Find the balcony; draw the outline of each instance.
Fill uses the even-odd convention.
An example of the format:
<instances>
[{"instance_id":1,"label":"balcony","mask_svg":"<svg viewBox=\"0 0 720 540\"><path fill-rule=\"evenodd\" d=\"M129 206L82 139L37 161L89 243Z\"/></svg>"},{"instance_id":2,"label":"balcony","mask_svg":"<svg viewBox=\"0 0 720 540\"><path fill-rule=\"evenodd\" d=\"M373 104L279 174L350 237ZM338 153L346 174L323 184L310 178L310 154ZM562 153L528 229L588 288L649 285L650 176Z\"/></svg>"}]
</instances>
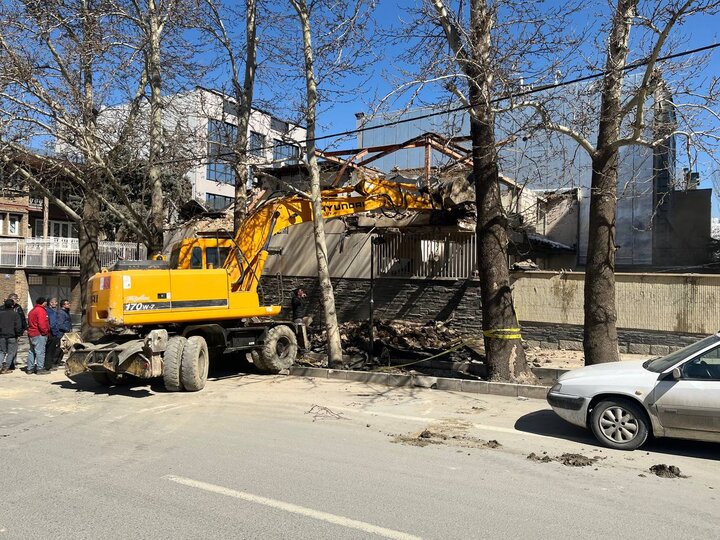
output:
<instances>
[{"instance_id":1,"label":"balcony","mask_svg":"<svg viewBox=\"0 0 720 540\"><path fill-rule=\"evenodd\" d=\"M79 268L79 243L77 238L69 238L51 237L47 239L35 238L0 238L0 268L56 269L61 270L75 270ZM102 267L108 267L120 259L129 260L146 259L146 246L133 243L113 242L99 242L98 256Z\"/></svg>"}]
</instances>

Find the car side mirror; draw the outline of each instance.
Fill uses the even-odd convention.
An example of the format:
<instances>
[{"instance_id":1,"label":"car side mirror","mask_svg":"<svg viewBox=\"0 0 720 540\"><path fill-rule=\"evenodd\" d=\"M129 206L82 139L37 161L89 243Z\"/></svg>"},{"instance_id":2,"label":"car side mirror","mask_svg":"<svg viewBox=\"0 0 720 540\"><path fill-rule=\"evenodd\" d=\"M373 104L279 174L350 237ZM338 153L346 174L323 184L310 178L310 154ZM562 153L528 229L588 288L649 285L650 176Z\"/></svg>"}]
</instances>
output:
<instances>
[{"instance_id":1,"label":"car side mirror","mask_svg":"<svg viewBox=\"0 0 720 540\"><path fill-rule=\"evenodd\" d=\"M682 377L682 373L680 368L677 367L673 369L671 373L672 374L672 378L676 381L680 380Z\"/></svg>"}]
</instances>

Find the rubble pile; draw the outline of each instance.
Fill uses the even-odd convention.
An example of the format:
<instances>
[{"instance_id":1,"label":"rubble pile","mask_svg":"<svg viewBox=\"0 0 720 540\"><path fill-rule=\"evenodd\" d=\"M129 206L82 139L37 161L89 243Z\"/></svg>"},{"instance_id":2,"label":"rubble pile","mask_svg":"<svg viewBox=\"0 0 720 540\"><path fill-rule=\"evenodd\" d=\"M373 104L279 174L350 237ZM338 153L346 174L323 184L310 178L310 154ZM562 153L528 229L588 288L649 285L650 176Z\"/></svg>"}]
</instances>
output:
<instances>
[{"instance_id":1,"label":"rubble pile","mask_svg":"<svg viewBox=\"0 0 720 540\"><path fill-rule=\"evenodd\" d=\"M344 354L350 359L347 363L354 369L371 368L378 365L392 365L402 368L408 362L412 363L411 368L427 373L428 369L467 372L470 364L482 363L483 351L478 349L477 344L440 321L421 323L399 320L375 320L374 325L374 342L372 359L369 353L369 321L351 321L340 324L340 335ZM312 353L326 353L326 331L311 332L310 339Z\"/></svg>"}]
</instances>

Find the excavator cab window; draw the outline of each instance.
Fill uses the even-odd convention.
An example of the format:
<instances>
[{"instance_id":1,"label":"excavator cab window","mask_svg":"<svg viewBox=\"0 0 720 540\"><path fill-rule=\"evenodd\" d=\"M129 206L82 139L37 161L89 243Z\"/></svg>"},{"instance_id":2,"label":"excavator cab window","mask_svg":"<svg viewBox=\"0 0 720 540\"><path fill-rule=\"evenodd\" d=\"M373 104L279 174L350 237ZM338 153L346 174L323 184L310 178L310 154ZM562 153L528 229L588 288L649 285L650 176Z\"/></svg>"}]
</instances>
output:
<instances>
[{"instance_id":1,"label":"excavator cab window","mask_svg":"<svg viewBox=\"0 0 720 540\"><path fill-rule=\"evenodd\" d=\"M227 257L229 253L229 248L207 247L206 250L206 267L210 267L211 264L215 268L221 268Z\"/></svg>"},{"instance_id":2,"label":"excavator cab window","mask_svg":"<svg viewBox=\"0 0 720 540\"><path fill-rule=\"evenodd\" d=\"M203 265L202 248L197 246L192 248L191 255L191 260L190 269L202 269Z\"/></svg>"},{"instance_id":3,"label":"excavator cab window","mask_svg":"<svg viewBox=\"0 0 720 540\"><path fill-rule=\"evenodd\" d=\"M170 262L170 268L176 269L179 267L180 253L180 246L178 245L173 248L173 249L171 253Z\"/></svg>"}]
</instances>

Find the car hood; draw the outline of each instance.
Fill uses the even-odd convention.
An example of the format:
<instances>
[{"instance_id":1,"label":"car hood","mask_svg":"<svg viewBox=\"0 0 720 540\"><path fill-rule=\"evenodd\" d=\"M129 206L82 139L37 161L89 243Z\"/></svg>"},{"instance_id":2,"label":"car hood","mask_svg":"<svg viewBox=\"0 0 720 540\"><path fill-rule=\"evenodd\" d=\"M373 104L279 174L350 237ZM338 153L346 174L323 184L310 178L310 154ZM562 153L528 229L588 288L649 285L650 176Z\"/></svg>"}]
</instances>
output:
<instances>
[{"instance_id":1,"label":"car hood","mask_svg":"<svg viewBox=\"0 0 720 540\"><path fill-rule=\"evenodd\" d=\"M659 374L650 371L643 368L644 361L639 360L635 361L627 361L613 362L589 366L567 372L559 378L559 382L564 382L577 381L581 379L608 379L625 380L631 377L656 381Z\"/></svg>"}]
</instances>

